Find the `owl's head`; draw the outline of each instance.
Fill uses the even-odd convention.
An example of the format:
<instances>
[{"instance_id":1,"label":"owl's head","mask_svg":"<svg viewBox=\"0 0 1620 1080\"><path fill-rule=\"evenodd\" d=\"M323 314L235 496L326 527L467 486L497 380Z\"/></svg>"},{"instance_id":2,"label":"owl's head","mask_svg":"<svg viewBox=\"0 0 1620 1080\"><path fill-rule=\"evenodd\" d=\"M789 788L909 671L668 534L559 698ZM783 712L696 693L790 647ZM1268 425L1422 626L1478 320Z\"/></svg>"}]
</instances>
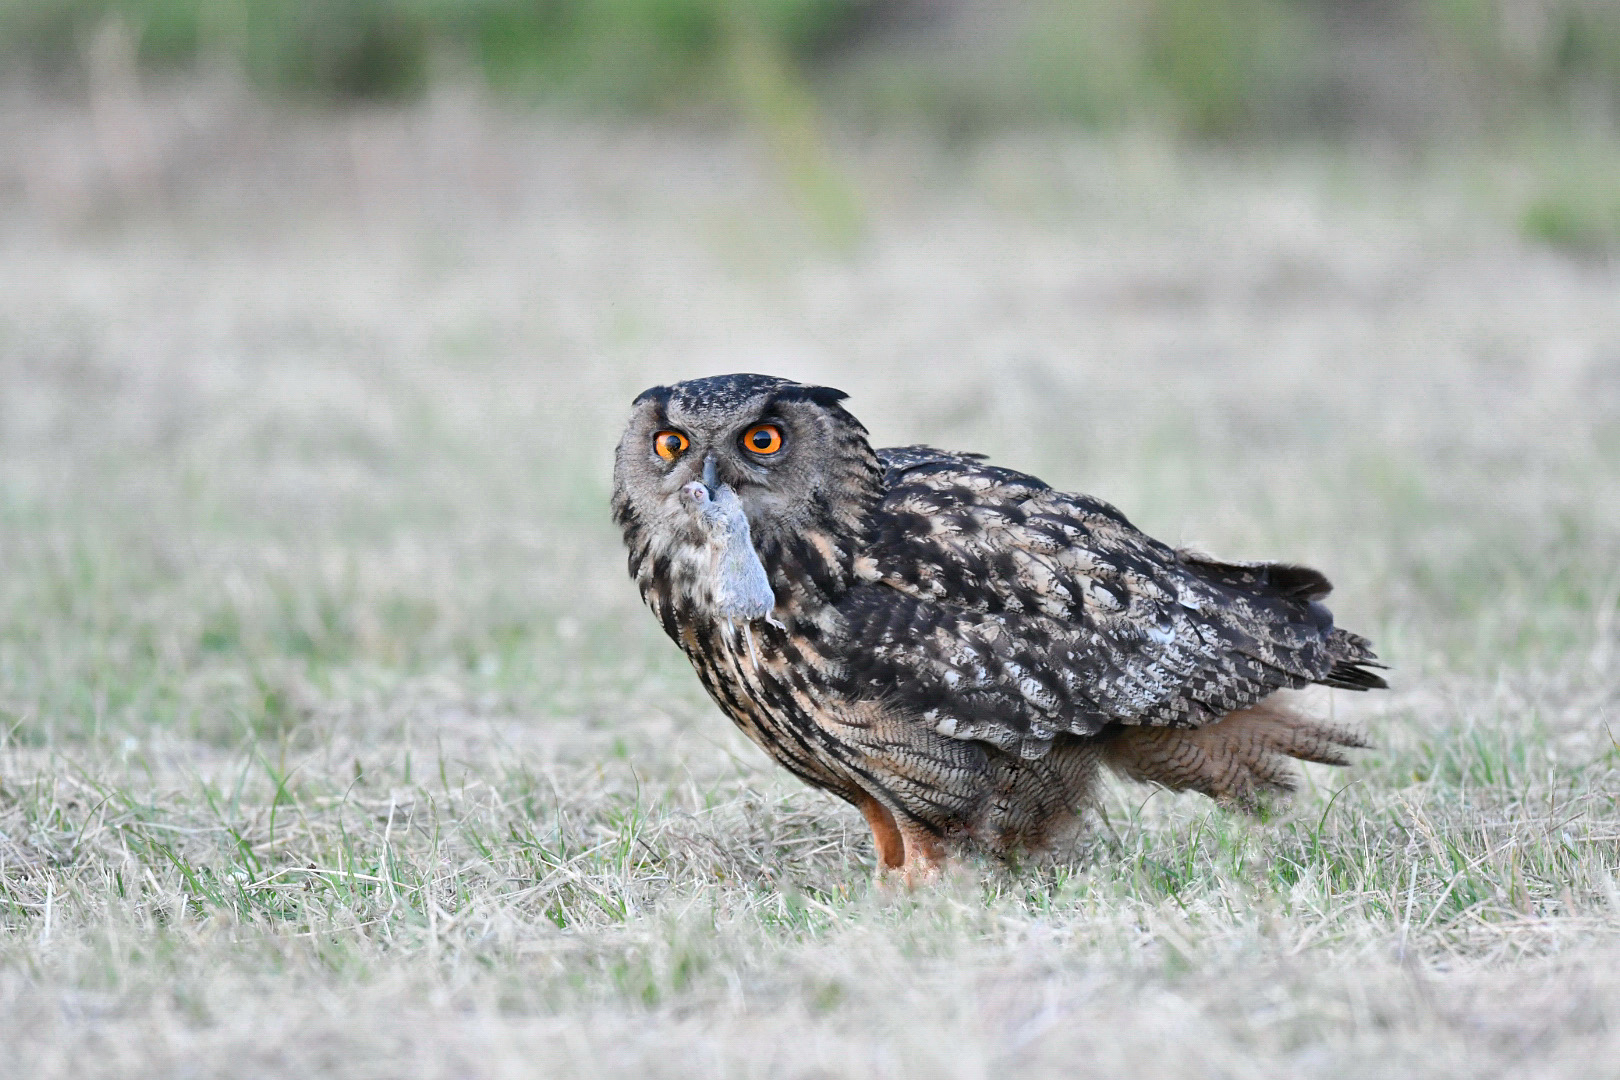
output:
<instances>
[{"instance_id":1,"label":"owl's head","mask_svg":"<svg viewBox=\"0 0 1620 1080\"><path fill-rule=\"evenodd\" d=\"M715 556L720 540L712 507L724 492L746 519L751 546L768 574L779 603L787 599L783 590L841 589L878 491L879 471L863 426L840 405L844 392L767 376L740 374L694 380L651 388L637 397L615 456L614 511L630 550L631 569L646 595L650 588L669 590L671 602L704 608L717 583L704 580L724 558Z\"/></svg>"}]
</instances>

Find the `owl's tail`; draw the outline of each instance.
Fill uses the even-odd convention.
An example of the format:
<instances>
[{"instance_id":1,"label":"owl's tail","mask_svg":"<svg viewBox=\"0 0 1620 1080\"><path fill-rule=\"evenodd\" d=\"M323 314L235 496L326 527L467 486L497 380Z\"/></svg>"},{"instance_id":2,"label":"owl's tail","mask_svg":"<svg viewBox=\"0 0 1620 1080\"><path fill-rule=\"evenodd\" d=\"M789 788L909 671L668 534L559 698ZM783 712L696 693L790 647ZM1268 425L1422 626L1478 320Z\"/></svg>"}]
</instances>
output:
<instances>
[{"instance_id":1,"label":"owl's tail","mask_svg":"<svg viewBox=\"0 0 1620 1080\"><path fill-rule=\"evenodd\" d=\"M1370 746L1355 728L1311 718L1269 698L1254 707L1230 714L1197 729L1115 725L1106 734L1101 748L1103 762L1120 775L1136 781L1159 784L1173 791L1196 791L1222 802L1253 810L1261 792L1294 790L1297 774L1290 762L1294 759L1341 766L1349 763L1344 750Z\"/></svg>"}]
</instances>

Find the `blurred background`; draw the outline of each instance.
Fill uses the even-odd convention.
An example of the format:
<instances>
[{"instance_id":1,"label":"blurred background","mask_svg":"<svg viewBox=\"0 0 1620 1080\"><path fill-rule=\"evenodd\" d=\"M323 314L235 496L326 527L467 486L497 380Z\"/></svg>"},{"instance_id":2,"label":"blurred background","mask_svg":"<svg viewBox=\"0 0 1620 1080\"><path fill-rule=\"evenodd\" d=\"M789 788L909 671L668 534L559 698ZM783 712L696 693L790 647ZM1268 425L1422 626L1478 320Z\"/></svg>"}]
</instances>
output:
<instances>
[{"instance_id":1,"label":"blurred background","mask_svg":"<svg viewBox=\"0 0 1620 1080\"><path fill-rule=\"evenodd\" d=\"M849 137L908 132L955 144L1035 127L1106 138L1151 137L1204 146L1347 145L1429 149L1471 146L1537 151L1532 176L1496 208L1532 239L1583 255L1609 252L1620 235L1612 151L1620 108L1620 8L1607 0L471 0L0 0L0 68L8 92L95 101L103 162L125 194L156 178L179 149L180 127L211 144L220 135L198 116L137 119L141 88L188 86L201 102L244 89L303 114L380 103L406 108L458 89L512 110L620 124L746 126L768 145L836 238L848 240L857 198L842 187L827 144Z\"/></svg>"},{"instance_id":2,"label":"blurred background","mask_svg":"<svg viewBox=\"0 0 1620 1080\"><path fill-rule=\"evenodd\" d=\"M269 0L8 0L0 8L8 71L73 81L128 58L154 74L222 67L266 90L326 103L419 98L446 80L477 82L514 101L602 113L664 117L690 110L773 112L783 93L805 93L834 107L842 120L862 124L919 123L958 136L1006 125L1053 122L1099 131L1147 125L1207 140L1376 135L1410 138L1467 135L1515 137L1530 129L1612 134L1620 91L1620 13L1606 0L784 0L343 0L320 4Z\"/></svg>"},{"instance_id":3,"label":"blurred background","mask_svg":"<svg viewBox=\"0 0 1620 1080\"><path fill-rule=\"evenodd\" d=\"M303 727L349 692L321 687L334 671L382 676L402 693L447 669L458 694L497 684L569 732L608 695L679 686L697 724L705 706L635 603L605 509L611 453L628 401L647 385L726 370L761 370L844 387L880 445L923 440L977 451L1115 501L1151 532L1237 556L1312 559L1351 581L1344 615L1406 661L1488 666L1515 649L1545 657L1588 639L1613 598L1620 365L1620 7L1602 0L477 0L31 0L0 3L0 533L7 565L6 700L15 739L121 738L122 727L226 739ZM627 656L669 676L649 685L623 673Z\"/></svg>"}]
</instances>

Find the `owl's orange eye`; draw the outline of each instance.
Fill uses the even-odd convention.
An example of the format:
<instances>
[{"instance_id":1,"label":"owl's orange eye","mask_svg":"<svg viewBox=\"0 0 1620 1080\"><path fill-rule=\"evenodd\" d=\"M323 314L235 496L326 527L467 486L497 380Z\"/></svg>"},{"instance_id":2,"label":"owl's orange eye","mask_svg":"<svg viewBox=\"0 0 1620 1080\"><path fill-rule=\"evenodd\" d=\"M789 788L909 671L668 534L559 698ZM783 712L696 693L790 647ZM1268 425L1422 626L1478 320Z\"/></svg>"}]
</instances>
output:
<instances>
[{"instance_id":1,"label":"owl's orange eye","mask_svg":"<svg viewBox=\"0 0 1620 1080\"><path fill-rule=\"evenodd\" d=\"M666 461L674 462L689 446L689 441L686 436L676 430L661 430L654 437L654 444L657 454Z\"/></svg>"},{"instance_id":2,"label":"owl's orange eye","mask_svg":"<svg viewBox=\"0 0 1620 1080\"><path fill-rule=\"evenodd\" d=\"M742 441L744 447L755 454L766 456L777 453L783 445L782 435L779 428L771 424L760 424L749 429L744 435Z\"/></svg>"}]
</instances>

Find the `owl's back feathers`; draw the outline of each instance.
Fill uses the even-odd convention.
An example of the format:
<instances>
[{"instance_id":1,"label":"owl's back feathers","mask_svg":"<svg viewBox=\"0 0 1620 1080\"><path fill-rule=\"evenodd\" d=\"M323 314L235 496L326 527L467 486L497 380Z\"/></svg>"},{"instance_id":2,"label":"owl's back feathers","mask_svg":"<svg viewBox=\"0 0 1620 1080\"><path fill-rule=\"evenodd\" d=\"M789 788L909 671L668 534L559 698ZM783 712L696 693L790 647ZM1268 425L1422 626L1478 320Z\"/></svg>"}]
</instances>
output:
<instances>
[{"instance_id":1,"label":"owl's back feathers","mask_svg":"<svg viewBox=\"0 0 1620 1080\"><path fill-rule=\"evenodd\" d=\"M862 583L839 604L850 625L849 658L859 675L944 735L987 741L1027 759L1041 757L1059 732L1091 737L1112 724L1196 728L1253 705L1276 690L1318 682L1355 688L1383 685L1366 641L1334 627L1320 600L1331 587L1317 572L1283 564L1226 564L1174 549L1137 531L1117 510L1098 500L1056 491L1034 477L924 446L878 451L886 487L874 517L871 544L855 566Z\"/></svg>"}]
</instances>

